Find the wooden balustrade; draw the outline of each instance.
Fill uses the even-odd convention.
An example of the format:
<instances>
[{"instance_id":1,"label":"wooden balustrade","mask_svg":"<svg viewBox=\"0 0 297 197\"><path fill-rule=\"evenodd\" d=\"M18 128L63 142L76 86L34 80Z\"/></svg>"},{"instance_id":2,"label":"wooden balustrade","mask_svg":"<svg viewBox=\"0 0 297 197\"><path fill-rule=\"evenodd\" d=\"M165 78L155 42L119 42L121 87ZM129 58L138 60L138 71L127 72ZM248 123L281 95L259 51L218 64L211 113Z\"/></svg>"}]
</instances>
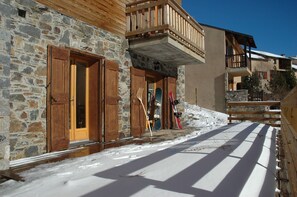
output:
<instances>
[{"instance_id":1,"label":"wooden balustrade","mask_svg":"<svg viewBox=\"0 0 297 197\"><path fill-rule=\"evenodd\" d=\"M228 119L230 124L233 120L239 121L253 121L262 123L270 125L276 127L280 127L281 116L280 105L280 101L251 101L249 102L244 101L240 102L228 102L227 105L228 107L227 112L229 115ZM272 106L275 109L271 109Z\"/></svg>"},{"instance_id":2,"label":"wooden balustrade","mask_svg":"<svg viewBox=\"0 0 297 197\"><path fill-rule=\"evenodd\" d=\"M250 69L250 63L246 55L244 54L238 54L234 55L226 55L226 67L233 68L239 68L246 67Z\"/></svg>"},{"instance_id":3,"label":"wooden balustrade","mask_svg":"<svg viewBox=\"0 0 297 197\"><path fill-rule=\"evenodd\" d=\"M180 5L173 0L143 0L141 1L134 2L126 5L126 38L131 39L137 39L155 36L165 35L169 36L184 46L190 49L204 58L205 55L204 30Z\"/></svg>"}]
</instances>

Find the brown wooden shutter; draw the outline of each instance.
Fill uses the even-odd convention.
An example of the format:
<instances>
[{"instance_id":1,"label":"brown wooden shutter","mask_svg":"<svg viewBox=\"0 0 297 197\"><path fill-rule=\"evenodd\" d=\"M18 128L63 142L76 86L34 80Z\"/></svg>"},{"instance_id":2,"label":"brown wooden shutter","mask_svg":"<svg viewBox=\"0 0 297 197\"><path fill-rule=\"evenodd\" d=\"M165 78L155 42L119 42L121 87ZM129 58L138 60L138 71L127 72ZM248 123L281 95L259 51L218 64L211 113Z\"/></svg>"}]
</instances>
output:
<instances>
[{"instance_id":1,"label":"brown wooden shutter","mask_svg":"<svg viewBox=\"0 0 297 197\"><path fill-rule=\"evenodd\" d=\"M139 101L137 97L137 92L139 88L144 88L145 90L145 71L131 67L131 96L130 100L131 104L131 116L130 114L131 120L130 118L131 124L131 135L135 137L140 137L142 133L146 132L145 131L146 124L144 112L140 102ZM144 91L142 97L144 100L145 94L144 96L145 92Z\"/></svg>"},{"instance_id":2,"label":"brown wooden shutter","mask_svg":"<svg viewBox=\"0 0 297 197\"><path fill-rule=\"evenodd\" d=\"M105 141L107 142L109 141L118 139L119 135L119 131L118 112L118 99L119 101L118 92L118 71L119 67L117 63L113 61L106 60L105 63L105 88L104 86L105 92L105 111L104 115L105 119Z\"/></svg>"},{"instance_id":3,"label":"brown wooden shutter","mask_svg":"<svg viewBox=\"0 0 297 197\"><path fill-rule=\"evenodd\" d=\"M99 74L100 62L96 62L89 67L89 139L93 141L99 141L99 137L101 133L99 129L99 125L100 120L99 118L100 104L99 93L100 87Z\"/></svg>"},{"instance_id":4,"label":"brown wooden shutter","mask_svg":"<svg viewBox=\"0 0 297 197\"><path fill-rule=\"evenodd\" d=\"M169 95L168 95L171 90L176 100L176 78L171 77L167 77L166 80L166 84L167 88L165 97L164 97L166 101L166 118L167 116L165 123L167 128L171 128L176 127L173 112L172 114L171 106L169 100Z\"/></svg>"},{"instance_id":5,"label":"brown wooden shutter","mask_svg":"<svg viewBox=\"0 0 297 197\"><path fill-rule=\"evenodd\" d=\"M69 60L70 54L69 50L54 47L50 46L48 49L48 88L47 105L48 145L48 151L57 151L65 149L68 149L69 145L69 72L70 64Z\"/></svg>"}]
</instances>

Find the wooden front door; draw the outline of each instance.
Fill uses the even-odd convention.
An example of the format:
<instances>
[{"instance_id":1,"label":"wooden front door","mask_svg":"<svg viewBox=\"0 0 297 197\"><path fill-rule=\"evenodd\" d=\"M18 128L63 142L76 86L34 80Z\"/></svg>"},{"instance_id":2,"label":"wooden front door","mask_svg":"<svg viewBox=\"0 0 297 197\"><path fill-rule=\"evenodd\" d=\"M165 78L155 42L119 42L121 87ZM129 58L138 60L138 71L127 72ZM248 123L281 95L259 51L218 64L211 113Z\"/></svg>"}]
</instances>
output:
<instances>
[{"instance_id":1,"label":"wooden front door","mask_svg":"<svg viewBox=\"0 0 297 197\"><path fill-rule=\"evenodd\" d=\"M104 112L105 124L105 140L106 142L114 140L117 140L119 137L119 126L118 115L119 117L118 111L119 113L118 105L119 99L120 99L118 95L118 72L119 68L118 64L114 61L105 60L105 74L104 79L105 77L104 87L105 99L104 97L105 104L104 108L105 108Z\"/></svg>"},{"instance_id":2,"label":"wooden front door","mask_svg":"<svg viewBox=\"0 0 297 197\"><path fill-rule=\"evenodd\" d=\"M172 107L169 101L169 92L172 92L175 99L177 99L176 96L176 78L171 77L167 77L165 81L166 89L165 97L164 97L168 104L165 105L166 120L165 123L166 127L172 129L172 128L176 128L177 125L176 125L173 112L172 109Z\"/></svg>"},{"instance_id":3,"label":"wooden front door","mask_svg":"<svg viewBox=\"0 0 297 197\"><path fill-rule=\"evenodd\" d=\"M48 47L48 62L47 95L47 113L48 145L48 151L56 151L61 150L68 149L69 145L69 75L70 77L69 68L70 64L69 61L69 57L70 51L66 49L62 49L54 47Z\"/></svg>"},{"instance_id":4,"label":"wooden front door","mask_svg":"<svg viewBox=\"0 0 297 197\"><path fill-rule=\"evenodd\" d=\"M69 119L70 125L69 129L70 133L70 141L76 141L89 140L89 82L89 67L88 62L78 59L71 59L71 67L70 72L71 70L70 81L70 114Z\"/></svg>"},{"instance_id":5,"label":"wooden front door","mask_svg":"<svg viewBox=\"0 0 297 197\"><path fill-rule=\"evenodd\" d=\"M137 92L139 88L143 88L146 90L145 74L145 70L137 69L133 67L131 67L131 132L132 136L136 137L140 137L145 131L146 125L145 117L143 109L137 97ZM142 96L144 100L146 96L143 95L147 94L144 92Z\"/></svg>"}]
</instances>

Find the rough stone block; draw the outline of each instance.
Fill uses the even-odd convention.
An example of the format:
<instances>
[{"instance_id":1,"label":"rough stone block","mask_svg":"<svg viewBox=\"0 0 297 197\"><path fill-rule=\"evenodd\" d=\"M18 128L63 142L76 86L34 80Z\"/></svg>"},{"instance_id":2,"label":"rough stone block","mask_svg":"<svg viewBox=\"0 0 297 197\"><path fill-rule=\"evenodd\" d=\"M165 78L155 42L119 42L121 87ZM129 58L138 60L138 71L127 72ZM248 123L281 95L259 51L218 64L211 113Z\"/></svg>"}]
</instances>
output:
<instances>
[{"instance_id":1,"label":"rough stone block","mask_svg":"<svg viewBox=\"0 0 297 197\"><path fill-rule=\"evenodd\" d=\"M10 97L11 101L22 102L24 102L26 100L24 96L25 95L19 94L12 94L14 95L10 95Z\"/></svg>"},{"instance_id":2,"label":"rough stone block","mask_svg":"<svg viewBox=\"0 0 297 197\"><path fill-rule=\"evenodd\" d=\"M41 122L36 122L32 123L29 125L28 132L45 132L45 129L43 127Z\"/></svg>"},{"instance_id":3,"label":"rough stone block","mask_svg":"<svg viewBox=\"0 0 297 197\"><path fill-rule=\"evenodd\" d=\"M9 116L10 112L9 101L7 100L1 99L0 102L0 116L4 116ZM1 117L0 117L0 121L1 121Z\"/></svg>"},{"instance_id":4,"label":"rough stone block","mask_svg":"<svg viewBox=\"0 0 297 197\"><path fill-rule=\"evenodd\" d=\"M10 79L8 78L0 78L0 89L6 89L10 87Z\"/></svg>"},{"instance_id":5,"label":"rough stone block","mask_svg":"<svg viewBox=\"0 0 297 197\"><path fill-rule=\"evenodd\" d=\"M25 149L25 156L28 157L34 156L38 155L38 147L36 146L30 146L29 148Z\"/></svg>"},{"instance_id":6,"label":"rough stone block","mask_svg":"<svg viewBox=\"0 0 297 197\"><path fill-rule=\"evenodd\" d=\"M1 15L3 15L9 18L10 17L16 13L16 9L13 9L12 6L5 4L4 5L1 1L0 6L0 11Z\"/></svg>"},{"instance_id":7,"label":"rough stone block","mask_svg":"<svg viewBox=\"0 0 297 197\"><path fill-rule=\"evenodd\" d=\"M3 128L2 132L9 132L10 122L10 118L11 117L7 116L3 118L2 127Z\"/></svg>"},{"instance_id":8,"label":"rough stone block","mask_svg":"<svg viewBox=\"0 0 297 197\"><path fill-rule=\"evenodd\" d=\"M5 65L9 65L10 63L10 57L7 55L0 54L0 63L4 64Z\"/></svg>"},{"instance_id":9,"label":"rough stone block","mask_svg":"<svg viewBox=\"0 0 297 197\"><path fill-rule=\"evenodd\" d=\"M37 28L30 25L21 25L20 24L19 29L21 32L33 37L38 38L40 39L41 35L41 33L40 29Z\"/></svg>"}]
</instances>

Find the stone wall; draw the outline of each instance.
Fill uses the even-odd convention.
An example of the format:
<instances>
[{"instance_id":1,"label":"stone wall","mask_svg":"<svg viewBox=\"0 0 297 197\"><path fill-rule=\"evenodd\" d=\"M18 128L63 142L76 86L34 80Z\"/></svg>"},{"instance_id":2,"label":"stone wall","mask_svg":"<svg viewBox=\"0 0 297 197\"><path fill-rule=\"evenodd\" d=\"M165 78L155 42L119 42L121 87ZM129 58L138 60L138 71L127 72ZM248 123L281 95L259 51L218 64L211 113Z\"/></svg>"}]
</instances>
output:
<instances>
[{"instance_id":1,"label":"stone wall","mask_svg":"<svg viewBox=\"0 0 297 197\"><path fill-rule=\"evenodd\" d=\"M9 68L10 62L10 52L11 46L10 39L11 37L10 32L1 27L3 22L0 17L0 41L1 39L0 46L0 170L8 169L9 165L9 157L10 153L9 144L9 136L10 114L9 99L10 95L10 66ZM3 14L9 14L4 12L3 12ZM1 12L2 14L2 10L0 10Z\"/></svg>"},{"instance_id":2,"label":"stone wall","mask_svg":"<svg viewBox=\"0 0 297 197\"><path fill-rule=\"evenodd\" d=\"M177 105L178 111L182 112L182 113L184 112L185 92L185 66L179 66L178 69L178 74L176 90L176 99L178 99L179 100L181 104ZM184 120L184 117L182 114L181 119L180 117L182 124Z\"/></svg>"},{"instance_id":3,"label":"stone wall","mask_svg":"<svg viewBox=\"0 0 297 197\"><path fill-rule=\"evenodd\" d=\"M133 66L137 68L149 70L154 71L158 73L162 74L166 76L177 77L177 72L178 68L175 66L168 65L150 58L142 55L136 54L132 52L130 52L132 62Z\"/></svg>"},{"instance_id":4,"label":"stone wall","mask_svg":"<svg viewBox=\"0 0 297 197\"><path fill-rule=\"evenodd\" d=\"M225 94L226 102L233 101L248 101L248 90L238 90L236 91L226 91L226 96Z\"/></svg>"},{"instance_id":5,"label":"stone wall","mask_svg":"<svg viewBox=\"0 0 297 197\"><path fill-rule=\"evenodd\" d=\"M8 106L8 97L9 99L10 115L5 114L5 120L10 120L10 125L5 124L5 127L9 127L10 133L10 155L11 159L15 159L37 155L41 154L46 152L46 89L47 63L47 46L51 45L63 47L69 47L95 54L103 56L110 60L114 60L118 62L120 67L119 78L119 94L121 98L119 110L120 122L120 131L125 132L130 132L129 118L130 106L130 71L129 67L132 65L129 54L127 51L128 45L127 40L123 37L115 35L101 29L94 27L61 14L40 4L30 0L18 0L8 1L9 0L0 2L1 20L1 29L6 29L6 32L1 31L1 37L4 37L8 41L4 44L11 43L11 49L9 48L6 53L2 45L1 48L1 61L8 60L5 62L1 62L1 86L8 87L1 94L1 102L7 102L1 106L1 115L3 110L9 113ZM26 12L25 16L19 16L20 10Z\"/></svg>"}]
</instances>

